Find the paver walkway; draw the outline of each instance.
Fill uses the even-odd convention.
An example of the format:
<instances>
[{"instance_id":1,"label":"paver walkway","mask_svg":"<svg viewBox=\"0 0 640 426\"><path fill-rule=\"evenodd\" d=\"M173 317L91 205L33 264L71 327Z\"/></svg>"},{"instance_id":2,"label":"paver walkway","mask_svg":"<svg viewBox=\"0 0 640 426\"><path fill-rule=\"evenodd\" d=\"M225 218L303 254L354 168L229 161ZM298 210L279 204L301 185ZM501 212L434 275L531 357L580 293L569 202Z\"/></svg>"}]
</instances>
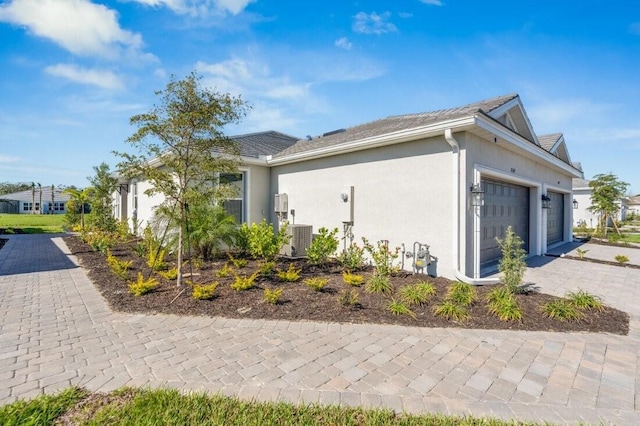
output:
<instances>
[{"instance_id":1,"label":"paver walkway","mask_svg":"<svg viewBox=\"0 0 640 426\"><path fill-rule=\"evenodd\" d=\"M324 323L228 319L163 315L145 316L111 312L82 269L77 267L60 237L41 235L13 235L0 253L0 405L79 384L92 391L109 391L122 386L168 386L186 390L202 390L262 400L282 400L297 403L322 403L384 407L416 413L425 411L568 423L638 424L640 400L640 270L546 257L535 258L525 277L546 292L561 294L579 287L603 297L607 303L632 314L632 331L628 337L603 334L434 329L378 325L348 325Z\"/></svg>"}]
</instances>

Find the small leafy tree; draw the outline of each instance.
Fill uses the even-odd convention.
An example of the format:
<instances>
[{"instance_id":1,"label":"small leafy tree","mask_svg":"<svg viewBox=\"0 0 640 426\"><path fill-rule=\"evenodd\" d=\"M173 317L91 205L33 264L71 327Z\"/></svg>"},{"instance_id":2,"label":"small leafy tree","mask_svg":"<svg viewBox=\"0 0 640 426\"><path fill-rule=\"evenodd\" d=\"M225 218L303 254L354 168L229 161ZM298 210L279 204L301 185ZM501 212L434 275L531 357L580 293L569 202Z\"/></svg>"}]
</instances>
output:
<instances>
[{"instance_id":1,"label":"small leafy tree","mask_svg":"<svg viewBox=\"0 0 640 426\"><path fill-rule=\"evenodd\" d=\"M133 116L129 122L139 129L126 141L139 151L138 155L115 152L124 160L118 164L119 172L128 177L143 177L152 185L145 193L150 196L157 194L163 195L172 217L179 225L177 256L178 273L177 286L181 286L185 228L188 217L187 206L198 196L220 201L231 196L231 185L224 185L216 180L220 173L237 173L239 158L239 150L235 142L224 135L223 130L226 125L239 122L249 108L241 98L219 93L200 86L201 77L193 72L183 80L176 81L173 77L164 90L155 93L160 97L160 105L155 105L149 112Z\"/></svg>"},{"instance_id":2,"label":"small leafy tree","mask_svg":"<svg viewBox=\"0 0 640 426\"><path fill-rule=\"evenodd\" d=\"M610 217L618 234L621 234L616 223L616 217L620 207L619 203L621 199L625 194L629 184L620 180L611 173L606 174L598 174L588 183L592 190L591 197L591 206L586 209L599 215L598 231L600 231L602 235L606 237L608 220Z\"/></svg>"},{"instance_id":3,"label":"small leafy tree","mask_svg":"<svg viewBox=\"0 0 640 426\"><path fill-rule=\"evenodd\" d=\"M83 190L72 187L67 187L62 192L70 196L70 205L67 206L68 217L70 218L69 225L74 225L74 218L79 210L80 216L81 229L84 231L85 227L85 206L89 203L93 189L90 187L82 189Z\"/></svg>"},{"instance_id":4,"label":"small leafy tree","mask_svg":"<svg viewBox=\"0 0 640 426\"><path fill-rule=\"evenodd\" d=\"M98 166L94 166L95 175L87 178L91 184L92 190L90 194L89 203L91 212L88 218L90 225L100 230L111 232L116 230L117 222L113 215L113 202L112 197L117 187L117 179L112 176L108 165L103 162Z\"/></svg>"},{"instance_id":5,"label":"small leafy tree","mask_svg":"<svg viewBox=\"0 0 640 426\"><path fill-rule=\"evenodd\" d=\"M514 231L510 225L506 230L504 239L496 238L502 252L502 256L499 262L498 270L503 274L502 279L504 283L511 293L515 293L522 282L526 268L526 264L525 259L526 255L526 251L522 248L523 242L519 236Z\"/></svg>"}]
</instances>

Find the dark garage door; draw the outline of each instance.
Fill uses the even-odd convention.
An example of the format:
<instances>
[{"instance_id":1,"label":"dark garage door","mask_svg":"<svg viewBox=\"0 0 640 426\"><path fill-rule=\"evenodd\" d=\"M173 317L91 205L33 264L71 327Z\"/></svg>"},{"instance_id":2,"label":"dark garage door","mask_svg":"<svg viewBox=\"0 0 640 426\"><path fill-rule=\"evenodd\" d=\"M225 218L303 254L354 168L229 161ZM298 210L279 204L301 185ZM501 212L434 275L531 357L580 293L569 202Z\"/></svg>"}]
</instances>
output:
<instances>
[{"instance_id":1,"label":"dark garage door","mask_svg":"<svg viewBox=\"0 0 640 426\"><path fill-rule=\"evenodd\" d=\"M547 194L551 201L551 207L547 211L547 245L559 242L563 240L564 228L564 197L562 193L548 192Z\"/></svg>"},{"instance_id":2,"label":"dark garage door","mask_svg":"<svg viewBox=\"0 0 640 426\"><path fill-rule=\"evenodd\" d=\"M485 204L482 208L480 221L481 231L480 253L481 265L497 261L501 256L501 252L495 237L503 239L507 228L511 226L514 231L524 242L523 247L528 252L529 240L529 188L501 181L487 180L482 180L482 186L485 193Z\"/></svg>"}]
</instances>

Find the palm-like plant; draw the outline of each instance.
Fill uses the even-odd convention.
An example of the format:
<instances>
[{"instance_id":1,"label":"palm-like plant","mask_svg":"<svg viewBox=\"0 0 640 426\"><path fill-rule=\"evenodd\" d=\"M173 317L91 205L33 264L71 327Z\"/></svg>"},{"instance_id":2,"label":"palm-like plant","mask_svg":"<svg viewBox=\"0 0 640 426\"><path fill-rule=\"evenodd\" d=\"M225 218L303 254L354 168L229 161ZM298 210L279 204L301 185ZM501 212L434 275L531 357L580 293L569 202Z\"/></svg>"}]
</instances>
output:
<instances>
[{"instance_id":1,"label":"palm-like plant","mask_svg":"<svg viewBox=\"0 0 640 426\"><path fill-rule=\"evenodd\" d=\"M80 207L81 221L81 227L83 231L85 227L84 215L85 211L85 205L89 203L91 197L92 189L91 187L88 187L82 190L74 188L66 188L62 192L68 194L75 205Z\"/></svg>"},{"instance_id":2,"label":"palm-like plant","mask_svg":"<svg viewBox=\"0 0 640 426\"><path fill-rule=\"evenodd\" d=\"M207 260L218 254L222 245L232 246L235 240L236 226L236 222L234 216L228 214L222 206L218 206L207 203L203 203L195 206L189 211L189 227L190 233L188 237L196 250Z\"/></svg>"},{"instance_id":3,"label":"palm-like plant","mask_svg":"<svg viewBox=\"0 0 640 426\"><path fill-rule=\"evenodd\" d=\"M43 211L42 204L42 185L39 183L37 183L39 190L39 206L38 213L41 214L42 214L42 209Z\"/></svg>"}]
</instances>

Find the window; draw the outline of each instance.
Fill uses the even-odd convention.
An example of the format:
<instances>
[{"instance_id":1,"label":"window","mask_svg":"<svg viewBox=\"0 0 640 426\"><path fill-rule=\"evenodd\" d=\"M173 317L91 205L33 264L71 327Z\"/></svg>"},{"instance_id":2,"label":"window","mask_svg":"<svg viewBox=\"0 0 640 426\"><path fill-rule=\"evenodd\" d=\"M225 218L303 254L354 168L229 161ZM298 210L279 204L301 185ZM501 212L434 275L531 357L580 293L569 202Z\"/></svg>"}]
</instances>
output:
<instances>
[{"instance_id":1,"label":"window","mask_svg":"<svg viewBox=\"0 0 640 426\"><path fill-rule=\"evenodd\" d=\"M32 203L30 202L24 202L23 205L23 211L31 211L32 209ZM40 207L40 203L36 201L35 206L35 211L39 211Z\"/></svg>"},{"instance_id":2,"label":"window","mask_svg":"<svg viewBox=\"0 0 640 426\"><path fill-rule=\"evenodd\" d=\"M55 202L54 205L54 211L64 211L64 202Z\"/></svg>"},{"instance_id":3,"label":"window","mask_svg":"<svg viewBox=\"0 0 640 426\"><path fill-rule=\"evenodd\" d=\"M223 207L227 213L235 217L237 223L239 224L245 222L245 190L246 172L242 172L235 174L220 174L219 178L220 184L228 184L233 186L237 189L235 195L223 202Z\"/></svg>"}]
</instances>

